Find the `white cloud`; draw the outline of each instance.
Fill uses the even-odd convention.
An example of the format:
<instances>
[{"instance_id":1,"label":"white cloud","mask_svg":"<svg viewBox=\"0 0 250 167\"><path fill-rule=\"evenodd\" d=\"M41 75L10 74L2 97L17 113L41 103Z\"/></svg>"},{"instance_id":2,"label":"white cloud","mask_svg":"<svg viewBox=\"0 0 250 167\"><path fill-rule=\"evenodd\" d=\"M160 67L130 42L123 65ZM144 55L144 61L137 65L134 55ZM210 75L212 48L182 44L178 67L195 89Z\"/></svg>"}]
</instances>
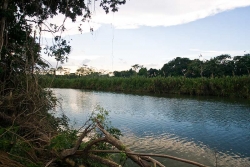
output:
<instances>
[{"instance_id":1,"label":"white cloud","mask_svg":"<svg viewBox=\"0 0 250 167\"><path fill-rule=\"evenodd\" d=\"M125 5L120 6L119 11L113 14L112 13L106 14L97 4L93 12L92 19L83 23L80 17L73 23L69 18L65 22L66 31L62 33L65 35L80 34L78 28L81 23L82 33L89 33L92 27L94 31L101 27L102 24L113 24L116 28L123 29L133 29L138 28L141 26L170 26L182 24L190 22L210 16L214 15L221 12L234 9L240 7L250 6L250 0L185 0L128 0ZM51 19L46 22L48 26L50 23L55 23L59 25L63 24L64 17L63 15L59 15ZM51 37L51 34L43 32L43 37ZM59 32L57 35L61 33Z\"/></svg>"},{"instance_id":2,"label":"white cloud","mask_svg":"<svg viewBox=\"0 0 250 167\"><path fill-rule=\"evenodd\" d=\"M125 29L130 28L136 28L140 26L169 26L187 23L193 21L210 16L214 15L221 12L234 9L240 7L250 6L250 0L236 0L238 1L228 0L182 0L130 0L123 6L121 6L119 11L112 16L112 14L106 15L104 13L100 8L93 17L94 21L101 24L104 23L108 24L113 23L116 28L121 28Z\"/></svg>"}]
</instances>

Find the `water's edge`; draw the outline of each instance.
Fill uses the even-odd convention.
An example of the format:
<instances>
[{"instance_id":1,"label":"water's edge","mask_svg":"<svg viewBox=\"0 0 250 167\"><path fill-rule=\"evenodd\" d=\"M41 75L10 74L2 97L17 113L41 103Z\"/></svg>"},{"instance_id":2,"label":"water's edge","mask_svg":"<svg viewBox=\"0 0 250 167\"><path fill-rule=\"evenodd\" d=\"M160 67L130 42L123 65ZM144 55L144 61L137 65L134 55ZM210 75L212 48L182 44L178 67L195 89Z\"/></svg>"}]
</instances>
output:
<instances>
[{"instance_id":1,"label":"water's edge","mask_svg":"<svg viewBox=\"0 0 250 167\"><path fill-rule=\"evenodd\" d=\"M180 97L156 97L145 95L136 95L106 92L91 91L71 89L53 89L57 97L63 98L62 108L55 109L60 112L64 112L71 120L76 122L75 127L81 126L86 120L91 111L98 105L102 106L105 109L110 111L110 120L114 126L122 130L124 136L121 140L127 144L132 150L142 152L162 153L193 160L203 163L209 166L215 166L216 158L219 166L250 166L250 150L248 147L250 144L250 124L250 109L249 105L246 101L241 102L231 99L216 99L209 97L204 98ZM163 161L171 166L182 166L183 164L176 163L168 160Z\"/></svg>"}]
</instances>

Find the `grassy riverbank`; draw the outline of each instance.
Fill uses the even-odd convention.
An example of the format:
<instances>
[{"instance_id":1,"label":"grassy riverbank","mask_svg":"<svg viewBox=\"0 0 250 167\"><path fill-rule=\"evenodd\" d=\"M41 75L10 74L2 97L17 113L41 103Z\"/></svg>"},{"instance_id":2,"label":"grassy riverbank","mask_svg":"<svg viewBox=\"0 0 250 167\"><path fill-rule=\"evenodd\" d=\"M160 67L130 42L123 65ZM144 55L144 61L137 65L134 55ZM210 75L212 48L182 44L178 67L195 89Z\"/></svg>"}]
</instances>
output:
<instances>
[{"instance_id":1,"label":"grassy riverbank","mask_svg":"<svg viewBox=\"0 0 250 167\"><path fill-rule=\"evenodd\" d=\"M106 91L124 92L162 94L177 94L196 95L201 96L199 95L220 96L227 97L250 98L250 77L246 76L234 77L208 78L196 78L174 77L166 77L168 78L160 77L151 78L141 77L132 77L128 78L112 77L113 78L105 77L83 77L67 78L66 76L60 77L45 76L41 79L44 86L50 86L54 88L65 88L86 89Z\"/></svg>"}]
</instances>

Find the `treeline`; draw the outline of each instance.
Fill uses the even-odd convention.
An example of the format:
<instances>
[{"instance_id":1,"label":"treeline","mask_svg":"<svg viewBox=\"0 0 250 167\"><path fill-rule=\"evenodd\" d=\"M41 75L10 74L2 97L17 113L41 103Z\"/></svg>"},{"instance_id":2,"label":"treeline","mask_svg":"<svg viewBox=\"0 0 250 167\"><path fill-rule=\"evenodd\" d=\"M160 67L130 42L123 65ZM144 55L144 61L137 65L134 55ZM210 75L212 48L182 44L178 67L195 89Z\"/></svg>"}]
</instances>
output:
<instances>
[{"instance_id":1,"label":"treeline","mask_svg":"<svg viewBox=\"0 0 250 167\"><path fill-rule=\"evenodd\" d=\"M182 76L190 78L207 77L207 78L212 77L235 76L250 75L250 54L246 54L242 56L238 56L232 57L228 54L225 54L212 58L209 60L202 61L199 59L190 60L189 58L184 58L178 57L174 59L163 65L162 69L154 69L152 68L148 69L138 64L133 65L130 70L120 71L114 71L114 76L119 77L143 76L148 77L152 77L161 76L165 77L174 76Z\"/></svg>"},{"instance_id":2,"label":"treeline","mask_svg":"<svg viewBox=\"0 0 250 167\"><path fill-rule=\"evenodd\" d=\"M110 77L107 75L94 75L91 73L85 76L73 75L55 76L57 75L46 75L41 77L41 81L45 87L62 88L69 88L86 89L107 91L128 92L136 93L171 94L202 95L216 96L250 98L249 89L250 91L250 54L246 54L242 56L236 56L232 58L231 56L226 54L218 56L206 61L202 61L198 59L193 60L178 57L163 65L161 69L148 69L138 64L133 65L131 69L123 71L113 71L114 77Z\"/></svg>"},{"instance_id":3,"label":"treeline","mask_svg":"<svg viewBox=\"0 0 250 167\"><path fill-rule=\"evenodd\" d=\"M126 92L137 93L165 94L175 94L198 95L221 96L225 97L229 97L250 98L250 77L246 76L224 77L205 78L205 77L194 78L180 77L153 77L149 78L143 77L130 77L126 78L118 77L81 77L75 78L59 77L45 76L41 78L41 82L45 86L49 86L55 88L67 88L86 89L106 91Z\"/></svg>"}]
</instances>

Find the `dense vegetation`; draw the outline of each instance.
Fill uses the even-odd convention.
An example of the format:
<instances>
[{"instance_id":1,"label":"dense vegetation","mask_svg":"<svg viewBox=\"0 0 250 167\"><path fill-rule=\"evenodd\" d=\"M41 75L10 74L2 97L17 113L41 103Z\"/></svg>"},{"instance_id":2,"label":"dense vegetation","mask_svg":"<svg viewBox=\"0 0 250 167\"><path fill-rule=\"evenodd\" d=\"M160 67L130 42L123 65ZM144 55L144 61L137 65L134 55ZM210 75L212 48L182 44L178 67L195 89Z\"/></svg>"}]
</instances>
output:
<instances>
[{"instance_id":1,"label":"dense vegetation","mask_svg":"<svg viewBox=\"0 0 250 167\"><path fill-rule=\"evenodd\" d=\"M148 69L138 64L133 65L131 69L123 71L114 71L114 76L119 77L144 76L147 77L154 77L158 76L167 77L174 76L174 77L178 76L182 76L190 78L195 78L204 77L208 78L230 76L241 76L246 75L250 76L250 54L246 54L242 56L238 56L232 57L228 54L224 54L210 59L211 60L203 60L197 59L191 60L188 58L184 58L178 57L174 59L163 65L162 69L154 69L152 68Z\"/></svg>"},{"instance_id":2,"label":"dense vegetation","mask_svg":"<svg viewBox=\"0 0 250 167\"><path fill-rule=\"evenodd\" d=\"M202 61L198 59L191 60L187 58L182 58L178 57L163 65L161 69L148 69L138 64L133 65L131 69L122 71L113 71L114 77L110 77L96 72L86 67L81 67L75 75L62 75L60 76L46 75L40 78L45 87L64 88L90 89L95 90L127 92L138 93L175 94L200 95L220 96L231 97L250 98L249 89L250 91L250 54L246 54L242 56L231 57L230 55L225 54L209 59L211 60Z\"/></svg>"},{"instance_id":3,"label":"dense vegetation","mask_svg":"<svg viewBox=\"0 0 250 167\"><path fill-rule=\"evenodd\" d=\"M51 82L52 78L51 76L43 76L41 79L44 85L51 83L51 86L55 88L68 88L87 89L107 91L127 92L134 93L142 93L165 94L176 94L197 95L201 95L220 96L229 97L250 98L250 77L246 76L233 77L209 78L197 78L175 77L152 77L148 78L144 77L130 77L126 78L118 77L84 77L56 76L53 82Z\"/></svg>"}]
</instances>

